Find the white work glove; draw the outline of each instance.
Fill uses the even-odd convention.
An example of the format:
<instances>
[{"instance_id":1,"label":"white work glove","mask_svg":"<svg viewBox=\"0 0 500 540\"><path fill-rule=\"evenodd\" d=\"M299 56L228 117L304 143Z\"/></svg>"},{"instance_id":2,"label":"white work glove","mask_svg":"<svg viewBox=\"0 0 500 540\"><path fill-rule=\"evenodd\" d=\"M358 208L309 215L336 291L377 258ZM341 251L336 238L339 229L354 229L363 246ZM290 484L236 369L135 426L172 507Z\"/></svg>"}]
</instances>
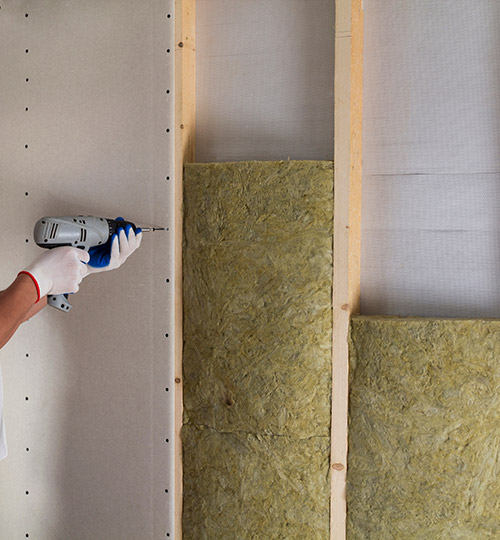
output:
<instances>
[{"instance_id":1,"label":"white work glove","mask_svg":"<svg viewBox=\"0 0 500 540\"><path fill-rule=\"evenodd\" d=\"M142 240L142 233L140 229L137 229L137 234L129 224L125 229L120 228L104 246L99 246L89 249L90 259L88 266L88 270L89 274L112 270L120 267L134 251L138 249Z\"/></svg>"},{"instance_id":2,"label":"white work glove","mask_svg":"<svg viewBox=\"0 0 500 540\"><path fill-rule=\"evenodd\" d=\"M49 294L53 295L78 292L80 283L88 273L88 268L87 264L90 258L89 254L85 251L72 247L58 247L43 253L33 261L29 267L25 269L22 273L28 274L33 280L37 288L39 299Z\"/></svg>"}]
</instances>

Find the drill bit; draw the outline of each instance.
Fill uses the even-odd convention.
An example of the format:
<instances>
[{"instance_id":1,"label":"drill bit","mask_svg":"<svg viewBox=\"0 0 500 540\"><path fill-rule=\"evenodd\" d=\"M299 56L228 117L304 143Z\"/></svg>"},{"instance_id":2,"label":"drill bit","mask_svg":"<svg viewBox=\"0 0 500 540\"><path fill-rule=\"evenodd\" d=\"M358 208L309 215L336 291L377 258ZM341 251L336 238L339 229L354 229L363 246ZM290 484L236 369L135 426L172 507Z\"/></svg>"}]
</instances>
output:
<instances>
[{"instance_id":1,"label":"drill bit","mask_svg":"<svg viewBox=\"0 0 500 540\"><path fill-rule=\"evenodd\" d=\"M168 228L164 227L141 227L142 232L151 232L163 230L168 230Z\"/></svg>"}]
</instances>

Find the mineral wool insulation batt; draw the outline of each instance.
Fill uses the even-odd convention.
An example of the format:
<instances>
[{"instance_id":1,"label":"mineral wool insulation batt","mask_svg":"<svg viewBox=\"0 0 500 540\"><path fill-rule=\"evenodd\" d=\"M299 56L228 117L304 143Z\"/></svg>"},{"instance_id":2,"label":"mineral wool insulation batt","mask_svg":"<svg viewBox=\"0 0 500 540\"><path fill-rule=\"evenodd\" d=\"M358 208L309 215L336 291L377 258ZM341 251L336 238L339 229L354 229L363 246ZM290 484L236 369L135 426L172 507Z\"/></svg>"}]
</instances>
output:
<instances>
[{"instance_id":1,"label":"mineral wool insulation batt","mask_svg":"<svg viewBox=\"0 0 500 540\"><path fill-rule=\"evenodd\" d=\"M330 482L329 477L331 395L333 168L332 162L286 161L186 165L184 195L184 425L183 429L184 495L183 535L188 539L272 539L323 540L329 537Z\"/></svg>"},{"instance_id":2,"label":"mineral wool insulation batt","mask_svg":"<svg viewBox=\"0 0 500 540\"><path fill-rule=\"evenodd\" d=\"M500 538L500 320L404 319L376 317L353 318L351 332L350 404L348 474L348 540L441 540L456 539L479 540Z\"/></svg>"}]
</instances>

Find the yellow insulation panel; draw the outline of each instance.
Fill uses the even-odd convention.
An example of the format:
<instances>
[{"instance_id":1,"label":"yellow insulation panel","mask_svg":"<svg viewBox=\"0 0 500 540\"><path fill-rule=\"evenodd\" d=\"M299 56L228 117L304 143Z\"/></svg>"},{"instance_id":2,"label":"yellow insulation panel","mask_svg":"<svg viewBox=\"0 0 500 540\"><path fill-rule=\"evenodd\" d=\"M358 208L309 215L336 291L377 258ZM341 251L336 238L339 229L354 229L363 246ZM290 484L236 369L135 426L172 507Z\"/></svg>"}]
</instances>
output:
<instances>
[{"instance_id":1,"label":"yellow insulation panel","mask_svg":"<svg viewBox=\"0 0 500 540\"><path fill-rule=\"evenodd\" d=\"M285 162L250 162L186 165L184 185L184 413L183 443L184 465L184 536L189 539L241 539L252 538L323 539L329 536L329 472L331 391L333 183L332 162L289 161Z\"/></svg>"},{"instance_id":2,"label":"yellow insulation panel","mask_svg":"<svg viewBox=\"0 0 500 540\"><path fill-rule=\"evenodd\" d=\"M357 317L352 320L350 382L348 479L348 540L355 540L409 540L452 539L481 540L500 536L500 320L409 319L374 317Z\"/></svg>"}]
</instances>

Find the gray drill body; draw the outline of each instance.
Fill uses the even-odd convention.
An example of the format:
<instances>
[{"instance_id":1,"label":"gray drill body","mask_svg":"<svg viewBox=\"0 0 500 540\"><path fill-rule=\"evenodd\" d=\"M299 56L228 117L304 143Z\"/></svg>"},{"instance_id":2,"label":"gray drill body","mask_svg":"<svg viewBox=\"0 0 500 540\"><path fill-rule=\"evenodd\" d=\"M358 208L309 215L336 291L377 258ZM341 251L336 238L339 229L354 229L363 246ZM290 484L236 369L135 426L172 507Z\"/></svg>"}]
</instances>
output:
<instances>
[{"instance_id":1,"label":"gray drill body","mask_svg":"<svg viewBox=\"0 0 500 540\"><path fill-rule=\"evenodd\" d=\"M70 246L89 251L91 247L105 244L117 228L112 226L116 221L104 218L89 216L71 216L67 217L45 217L41 219L35 224L34 233L34 240L40 247L51 248L65 246Z\"/></svg>"}]
</instances>

